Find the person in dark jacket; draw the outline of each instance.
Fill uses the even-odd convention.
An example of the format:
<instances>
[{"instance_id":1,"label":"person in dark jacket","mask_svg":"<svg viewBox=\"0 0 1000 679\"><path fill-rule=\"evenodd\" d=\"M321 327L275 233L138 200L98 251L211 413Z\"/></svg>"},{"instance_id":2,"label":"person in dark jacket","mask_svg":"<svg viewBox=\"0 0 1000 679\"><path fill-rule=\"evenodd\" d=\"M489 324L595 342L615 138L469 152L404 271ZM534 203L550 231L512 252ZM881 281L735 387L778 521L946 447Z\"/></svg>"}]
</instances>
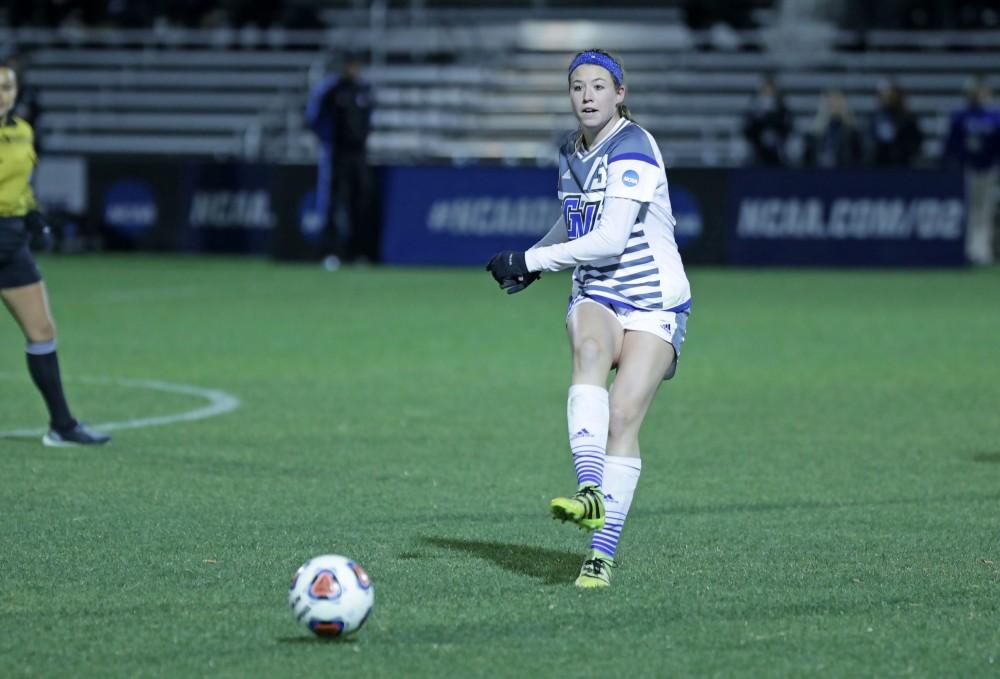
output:
<instances>
[{"instance_id":1,"label":"person in dark jacket","mask_svg":"<svg viewBox=\"0 0 1000 679\"><path fill-rule=\"evenodd\" d=\"M826 168L851 167L859 164L862 156L861 136L846 97L840 90L834 89L826 92L822 95L812 131L806 138L805 165Z\"/></svg>"},{"instance_id":2,"label":"person in dark jacket","mask_svg":"<svg viewBox=\"0 0 1000 679\"><path fill-rule=\"evenodd\" d=\"M866 139L868 163L880 167L911 167L920 160L923 141L923 135L916 118L908 109L904 92L892 81L883 81L878 88L879 105L869 121Z\"/></svg>"},{"instance_id":3,"label":"person in dark jacket","mask_svg":"<svg viewBox=\"0 0 1000 679\"><path fill-rule=\"evenodd\" d=\"M992 264L995 259L997 187L1000 176L1000 110L990 104L991 94L988 82L980 77L970 78L965 87L966 104L951 114L944 155L947 163L961 166L965 175L968 222L966 250L968 260L974 265L981 266Z\"/></svg>"},{"instance_id":4,"label":"person in dark jacket","mask_svg":"<svg viewBox=\"0 0 1000 679\"><path fill-rule=\"evenodd\" d=\"M333 260L375 260L376 226L374 222L374 177L368 162L367 146L374 100L372 88L361 76L365 61L358 55L347 55L339 76L326 77L311 92L306 115L307 123L320 141L321 149L318 172L317 209L323 221Z\"/></svg>"},{"instance_id":5,"label":"person in dark jacket","mask_svg":"<svg viewBox=\"0 0 1000 679\"><path fill-rule=\"evenodd\" d=\"M784 102L783 97L773 78L769 76L764 78L744 117L743 133L752 150L751 162L761 165L778 166L786 164L786 142L793 129L792 117Z\"/></svg>"}]
</instances>

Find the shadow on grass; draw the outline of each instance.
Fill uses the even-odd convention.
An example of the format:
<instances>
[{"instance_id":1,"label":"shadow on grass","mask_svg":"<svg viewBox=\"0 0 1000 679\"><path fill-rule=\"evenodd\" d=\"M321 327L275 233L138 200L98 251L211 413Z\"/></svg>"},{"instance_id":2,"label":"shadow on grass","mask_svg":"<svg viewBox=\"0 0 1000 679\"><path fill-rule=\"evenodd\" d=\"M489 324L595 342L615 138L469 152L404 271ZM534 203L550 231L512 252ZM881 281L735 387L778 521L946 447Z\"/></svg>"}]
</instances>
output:
<instances>
[{"instance_id":1,"label":"shadow on grass","mask_svg":"<svg viewBox=\"0 0 1000 679\"><path fill-rule=\"evenodd\" d=\"M310 634L301 634L303 635L275 637L277 642L283 644L308 645L347 646L354 644L358 640L353 636L334 638L325 638Z\"/></svg>"},{"instance_id":2,"label":"shadow on grass","mask_svg":"<svg viewBox=\"0 0 1000 679\"><path fill-rule=\"evenodd\" d=\"M989 463L1000 463L1000 452L986 453L985 452L974 455L972 459L976 462Z\"/></svg>"},{"instance_id":3,"label":"shadow on grass","mask_svg":"<svg viewBox=\"0 0 1000 679\"><path fill-rule=\"evenodd\" d=\"M430 545L467 553L473 556L491 561L506 570L542 580L545 585L564 585L572 580L579 568L581 553L556 550L529 545L457 538L431 537L424 537L423 541Z\"/></svg>"}]
</instances>

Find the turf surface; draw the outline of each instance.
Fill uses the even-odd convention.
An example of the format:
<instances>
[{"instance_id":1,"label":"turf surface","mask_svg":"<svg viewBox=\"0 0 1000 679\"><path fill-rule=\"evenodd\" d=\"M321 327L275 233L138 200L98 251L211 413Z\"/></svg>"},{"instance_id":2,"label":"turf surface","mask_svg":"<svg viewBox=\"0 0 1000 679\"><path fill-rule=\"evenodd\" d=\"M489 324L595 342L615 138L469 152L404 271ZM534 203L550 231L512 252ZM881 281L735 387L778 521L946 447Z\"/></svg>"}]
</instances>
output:
<instances>
[{"instance_id":1,"label":"turf surface","mask_svg":"<svg viewBox=\"0 0 1000 679\"><path fill-rule=\"evenodd\" d=\"M552 274L518 296L503 296L480 270L349 269L336 272L250 260L101 256L43 260L60 332L60 354L71 403L91 423L169 415L205 406L204 398L113 384L114 380L154 380L226 391L242 400L240 409L206 420L116 431L112 445L100 450L45 450L35 437L0 437L0 676L357 676L362 677L995 676L1000 670L1000 271L876 272L691 270L696 302L678 378L661 389L643 431L644 472L610 591L579 592L571 586L587 543L581 532L547 518L547 499L574 486L563 421L569 361L561 324L569 278ZM347 553L368 568L376 587L376 612L350 643L321 643L295 624L285 600L289 577L304 559L321 553ZM9 318L0 328L0 432L44 425L44 410L26 374L20 335Z\"/></svg>"}]
</instances>

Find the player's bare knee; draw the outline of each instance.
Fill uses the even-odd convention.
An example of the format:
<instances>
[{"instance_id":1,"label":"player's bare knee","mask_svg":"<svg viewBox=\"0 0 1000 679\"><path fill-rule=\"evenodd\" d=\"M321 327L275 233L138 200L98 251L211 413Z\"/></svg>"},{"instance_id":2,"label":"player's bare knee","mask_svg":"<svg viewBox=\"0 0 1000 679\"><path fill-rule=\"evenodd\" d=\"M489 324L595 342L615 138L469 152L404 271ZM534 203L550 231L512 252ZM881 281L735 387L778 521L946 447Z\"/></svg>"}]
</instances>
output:
<instances>
[{"instance_id":1,"label":"player's bare knee","mask_svg":"<svg viewBox=\"0 0 1000 679\"><path fill-rule=\"evenodd\" d=\"M593 337L583 337L574 341L573 348L573 354L574 366L579 369L588 369L598 367L609 363L610 361L607 350L603 347L601 342Z\"/></svg>"}]
</instances>

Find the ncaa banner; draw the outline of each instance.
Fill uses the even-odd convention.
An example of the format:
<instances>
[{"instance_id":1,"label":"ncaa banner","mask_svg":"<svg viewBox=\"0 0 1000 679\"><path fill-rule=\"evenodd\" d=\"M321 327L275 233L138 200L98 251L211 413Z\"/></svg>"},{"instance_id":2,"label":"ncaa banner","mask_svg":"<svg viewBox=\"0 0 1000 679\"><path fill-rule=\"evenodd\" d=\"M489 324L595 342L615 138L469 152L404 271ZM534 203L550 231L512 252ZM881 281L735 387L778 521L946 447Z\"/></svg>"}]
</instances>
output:
<instances>
[{"instance_id":1,"label":"ncaa banner","mask_svg":"<svg viewBox=\"0 0 1000 679\"><path fill-rule=\"evenodd\" d=\"M415 265L484 265L496 251L506 249L526 249L546 233L561 213L556 191L558 174L556 169L436 166L432 167L387 167L383 179L383 210L381 256L383 263Z\"/></svg>"},{"instance_id":2,"label":"ncaa banner","mask_svg":"<svg viewBox=\"0 0 1000 679\"><path fill-rule=\"evenodd\" d=\"M272 204L277 220L271 243L271 254L277 260L319 262L324 255L330 254L325 247L328 240L323 233L324 225L322 217L317 211L316 198L317 171L315 165L281 165L279 171L272 173Z\"/></svg>"},{"instance_id":3,"label":"ncaa banner","mask_svg":"<svg viewBox=\"0 0 1000 679\"><path fill-rule=\"evenodd\" d=\"M729 181L729 263L743 265L894 266L959 266L964 264L965 209L963 179L958 172L898 169L817 170L748 169L732 171Z\"/></svg>"},{"instance_id":4,"label":"ncaa banner","mask_svg":"<svg viewBox=\"0 0 1000 679\"><path fill-rule=\"evenodd\" d=\"M99 228L109 248L119 250L159 250L253 254L269 252L271 236L277 221L271 195L272 167L267 165L167 159L100 158L88 160L88 216Z\"/></svg>"},{"instance_id":5,"label":"ncaa banner","mask_svg":"<svg viewBox=\"0 0 1000 679\"><path fill-rule=\"evenodd\" d=\"M182 164L180 196L179 248L184 251L247 254L264 254L270 251L272 233L277 223L270 187L272 169L271 165L230 162L206 162L193 161Z\"/></svg>"},{"instance_id":6,"label":"ncaa banner","mask_svg":"<svg viewBox=\"0 0 1000 679\"><path fill-rule=\"evenodd\" d=\"M728 170L720 168L701 168L689 169L668 167L666 172L672 212L675 219L674 236L685 265L721 265L725 263L728 231L727 222L726 188L729 180Z\"/></svg>"},{"instance_id":7,"label":"ncaa banner","mask_svg":"<svg viewBox=\"0 0 1000 679\"><path fill-rule=\"evenodd\" d=\"M87 214L90 221L98 226L108 248L115 250L177 250L179 233L176 225L181 218L180 203L181 164L174 162L158 160L154 162L137 159L112 158L88 158L87 180L88 184Z\"/></svg>"}]
</instances>

